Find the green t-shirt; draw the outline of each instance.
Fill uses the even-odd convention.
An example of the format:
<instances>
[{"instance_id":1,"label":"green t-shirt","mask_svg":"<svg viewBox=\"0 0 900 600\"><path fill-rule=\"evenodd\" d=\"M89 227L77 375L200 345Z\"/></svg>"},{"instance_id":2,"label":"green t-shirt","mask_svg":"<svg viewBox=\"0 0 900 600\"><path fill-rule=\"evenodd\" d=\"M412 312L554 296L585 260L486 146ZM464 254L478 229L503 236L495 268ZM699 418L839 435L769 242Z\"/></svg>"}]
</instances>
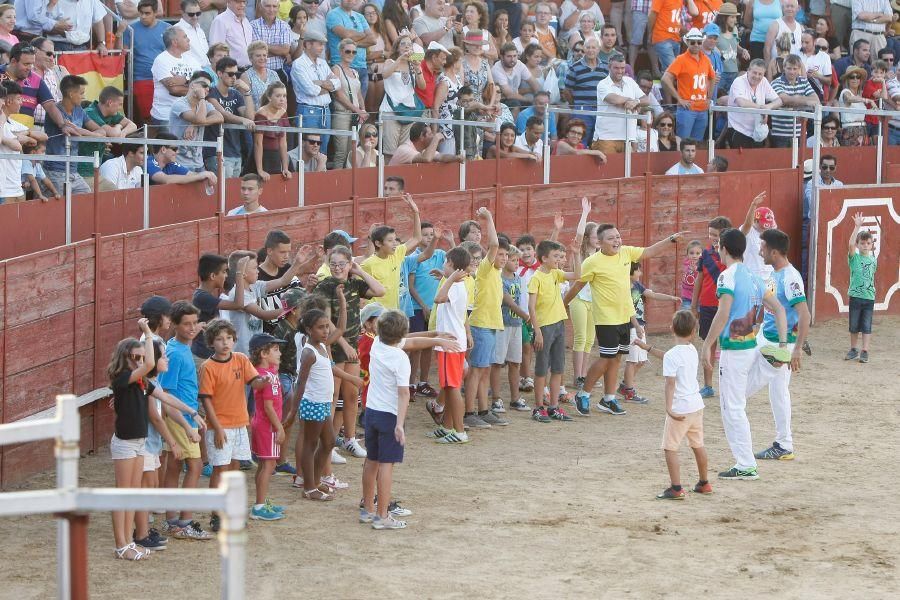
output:
<instances>
[{"instance_id":1,"label":"green t-shirt","mask_svg":"<svg viewBox=\"0 0 900 600\"><path fill-rule=\"evenodd\" d=\"M848 295L855 298L875 301L875 273L877 269L877 261L874 255L865 255L858 253L848 255L848 261L850 272L850 278Z\"/></svg>"},{"instance_id":2,"label":"green t-shirt","mask_svg":"<svg viewBox=\"0 0 900 600\"><path fill-rule=\"evenodd\" d=\"M118 125L124 118L124 114L118 112L108 117L104 117L101 112L97 101L94 101L85 111L86 115L92 120L100 126L107 125ZM100 160L101 164L112 156L106 152L106 144L100 143L88 143L84 142L79 144L78 153L82 156L92 156L95 151L100 152ZM93 177L94 172L92 163L78 163L77 168L77 172L83 177Z\"/></svg>"}]
</instances>

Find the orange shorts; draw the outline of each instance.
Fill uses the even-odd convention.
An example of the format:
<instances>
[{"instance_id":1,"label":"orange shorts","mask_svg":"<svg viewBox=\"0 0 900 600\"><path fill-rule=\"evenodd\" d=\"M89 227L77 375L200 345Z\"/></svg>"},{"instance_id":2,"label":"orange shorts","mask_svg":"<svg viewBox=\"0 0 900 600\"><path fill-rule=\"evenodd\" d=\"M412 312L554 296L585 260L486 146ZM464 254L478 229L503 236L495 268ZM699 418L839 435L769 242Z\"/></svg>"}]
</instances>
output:
<instances>
[{"instance_id":1,"label":"orange shorts","mask_svg":"<svg viewBox=\"0 0 900 600\"><path fill-rule=\"evenodd\" d=\"M677 451L683 439L687 438L689 447L694 448L700 448L704 446L703 429L703 409L684 415L684 420L676 420L667 415L664 428L663 437L661 449L671 451Z\"/></svg>"},{"instance_id":2,"label":"orange shorts","mask_svg":"<svg viewBox=\"0 0 900 600\"><path fill-rule=\"evenodd\" d=\"M437 361L438 375L438 380L440 388L461 388L463 380L463 376L465 357L465 352L451 353L440 351L435 352Z\"/></svg>"}]
</instances>

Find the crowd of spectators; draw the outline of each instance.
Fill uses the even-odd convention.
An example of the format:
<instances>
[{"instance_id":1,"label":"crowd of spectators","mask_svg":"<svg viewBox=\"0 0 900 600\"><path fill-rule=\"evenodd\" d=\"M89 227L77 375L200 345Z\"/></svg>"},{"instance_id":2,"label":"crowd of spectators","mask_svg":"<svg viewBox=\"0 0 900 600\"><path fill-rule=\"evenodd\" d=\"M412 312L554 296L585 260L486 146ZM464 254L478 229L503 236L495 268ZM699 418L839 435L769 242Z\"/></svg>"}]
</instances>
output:
<instances>
[{"instance_id":1,"label":"crowd of spectators","mask_svg":"<svg viewBox=\"0 0 900 600\"><path fill-rule=\"evenodd\" d=\"M898 13L888 0L746 0L737 4L715 0L619 0L605 13L595 0L533 1L348 0L182 0L178 15L165 15L162 0L17 0L0 5L0 76L3 111L2 147L7 152L66 154L65 136L91 135L111 138L108 144L70 143L72 154L102 153L101 189L139 186L144 168L153 183L205 180L216 183L215 149L178 145L177 140L213 141L223 134L225 177L254 173L264 182L273 177L291 178L294 172L374 166L500 157L542 161L546 142L552 154L587 154L601 166L612 152L679 152L685 139L703 148L709 135L709 104L807 111L818 105L895 110L900 97L894 62L900 47ZM884 132L877 116L827 112L818 141L798 118L720 112L712 127L717 148L789 147L798 136L809 146L870 145L879 133L900 144L900 118L890 119ZM80 163L65 180L65 163L17 161L22 168L0 164L0 195L6 202L57 197L68 184L76 194L92 188L93 165ZM126 116L123 92L108 87L90 104L83 101L86 82L57 65L58 52L94 49L102 55L133 46L133 113ZM303 135L261 127L298 126L359 132L355 150L348 135ZM151 136L177 141L144 154L122 138L143 135L143 124ZM479 122L481 127L417 124L422 117ZM682 159L677 172L702 172ZM568 110L597 111L600 115L564 113Z\"/></svg>"}]
</instances>

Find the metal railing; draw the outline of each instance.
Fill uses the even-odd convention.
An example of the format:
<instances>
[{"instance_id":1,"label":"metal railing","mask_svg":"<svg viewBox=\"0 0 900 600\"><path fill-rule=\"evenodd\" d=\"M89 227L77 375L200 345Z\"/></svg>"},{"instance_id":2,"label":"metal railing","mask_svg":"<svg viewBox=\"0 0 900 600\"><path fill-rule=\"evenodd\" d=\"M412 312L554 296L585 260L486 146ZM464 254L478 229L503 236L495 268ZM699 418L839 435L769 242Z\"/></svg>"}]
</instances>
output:
<instances>
[{"instance_id":1,"label":"metal railing","mask_svg":"<svg viewBox=\"0 0 900 600\"><path fill-rule=\"evenodd\" d=\"M548 106L544 116L544 158L544 168L543 184L550 184L550 158L549 135L549 120L551 114L564 114L581 116L606 117L629 120L652 122L652 115L648 113L616 113L604 111L581 109L571 109L560 107ZM624 141L624 154L625 158L624 171L624 177L631 177L631 164L632 156L631 142L637 139L631 139L628 133L628 125L626 121L626 137ZM648 173L649 171L649 162L651 134L648 128L647 135L647 147Z\"/></svg>"},{"instance_id":2,"label":"metal railing","mask_svg":"<svg viewBox=\"0 0 900 600\"><path fill-rule=\"evenodd\" d=\"M65 228L65 243L69 245L72 241L72 201L71 186L69 182L71 171L71 163L80 164L89 163L93 165L96 173L99 168L99 153L95 151L93 156L72 156L70 138L66 138L66 155L47 155L12 153L0 153L0 160L11 160L20 161L33 160L41 162L65 162L65 168ZM95 232L99 232L99 208L97 196L96 175L93 193L95 209L94 214L94 222Z\"/></svg>"},{"instance_id":3,"label":"metal railing","mask_svg":"<svg viewBox=\"0 0 900 600\"><path fill-rule=\"evenodd\" d=\"M144 145L145 163L142 167L143 207L143 215L142 228L147 230L150 226L150 198L149 194L150 182L150 177L146 168L146 164L149 159L148 147L156 146L215 148L218 155L218 162L217 185L220 197L220 210L224 210L224 183L222 179L222 162L221 158L223 143L221 134L216 141L160 140L162 139L149 138L147 134L148 126L144 125L144 137L138 138L126 137L118 138L108 137L74 136L67 138L67 149L70 141L93 143L114 143L140 145Z\"/></svg>"},{"instance_id":4,"label":"metal railing","mask_svg":"<svg viewBox=\"0 0 900 600\"><path fill-rule=\"evenodd\" d=\"M713 159L715 155L715 140L714 125L715 113L719 112L724 113L734 113L784 117L788 117L792 119L792 126L796 131L797 123L797 119L813 119L816 114L810 112L779 109L772 109L754 108L730 106L719 106L710 102L709 111L709 137L708 144L709 160ZM792 135L792 164L791 168L797 168L799 161L799 155L798 136Z\"/></svg>"},{"instance_id":5,"label":"metal railing","mask_svg":"<svg viewBox=\"0 0 900 600\"><path fill-rule=\"evenodd\" d=\"M49 439L55 439L56 473L56 487L51 489L2 493L0 497L0 516L13 516L33 514L51 514L57 518L57 597L61 600L88 598L88 518L84 512L172 510L216 510L221 512L222 523L218 538L221 556L222 600L244 599L245 575L247 500L247 483L241 472L224 472L218 489L117 488L78 488L81 422L75 395L58 395L56 399L56 411L52 416L0 425L0 445L18 444Z\"/></svg>"},{"instance_id":6,"label":"metal railing","mask_svg":"<svg viewBox=\"0 0 900 600\"><path fill-rule=\"evenodd\" d=\"M460 158L459 167L459 191L466 190L466 165L465 142L465 127L472 127L499 132L501 124L496 121L485 122L464 120L465 112L461 107L461 119L438 119L427 117L398 116L394 113L380 112L377 123L380 127L386 121L409 122L418 122L437 125L447 125L460 128L460 136L458 154ZM378 195L383 194L384 184L384 172L385 164L383 150L383 126L379 129L378 144Z\"/></svg>"},{"instance_id":7,"label":"metal railing","mask_svg":"<svg viewBox=\"0 0 900 600\"><path fill-rule=\"evenodd\" d=\"M314 134L341 137L349 137L352 141L350 150L352 177L352 194L355 195L356 178L355 173L356 168L355 151L358 140L358 130L354 128L347 130L325 129L306 127L288 127L264 125L255 125L252 131L247 127L240 125L223 123L221 127L228 130L238 130L252 133L258 131L266 131L298 134L298 206L305 206L305 163L302 150L304 134ZM224 214L224 188L222 194L222 211ZM293 117L294 120L301 117Z\"/></svg>"}]
</instances>

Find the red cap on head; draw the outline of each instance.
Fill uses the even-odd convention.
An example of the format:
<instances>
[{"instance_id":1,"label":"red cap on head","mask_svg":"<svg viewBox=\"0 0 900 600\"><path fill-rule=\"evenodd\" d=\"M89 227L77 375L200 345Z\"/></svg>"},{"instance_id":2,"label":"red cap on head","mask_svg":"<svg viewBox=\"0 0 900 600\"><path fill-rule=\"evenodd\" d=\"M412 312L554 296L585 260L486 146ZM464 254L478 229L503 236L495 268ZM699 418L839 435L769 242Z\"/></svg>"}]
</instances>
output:
<instances>
[{"instance_id":1,"label":"red cap on head","mask_svg":"<svg viewBox=\"0 0 900 600\"><path fill-rule=\"evenodd\" d=\"M777 227L775 219L774 213L769 207L759 207L754 214L754 220L760 223L761 226L765 229L773 229Z\"/></svg>"}]
</instances>

